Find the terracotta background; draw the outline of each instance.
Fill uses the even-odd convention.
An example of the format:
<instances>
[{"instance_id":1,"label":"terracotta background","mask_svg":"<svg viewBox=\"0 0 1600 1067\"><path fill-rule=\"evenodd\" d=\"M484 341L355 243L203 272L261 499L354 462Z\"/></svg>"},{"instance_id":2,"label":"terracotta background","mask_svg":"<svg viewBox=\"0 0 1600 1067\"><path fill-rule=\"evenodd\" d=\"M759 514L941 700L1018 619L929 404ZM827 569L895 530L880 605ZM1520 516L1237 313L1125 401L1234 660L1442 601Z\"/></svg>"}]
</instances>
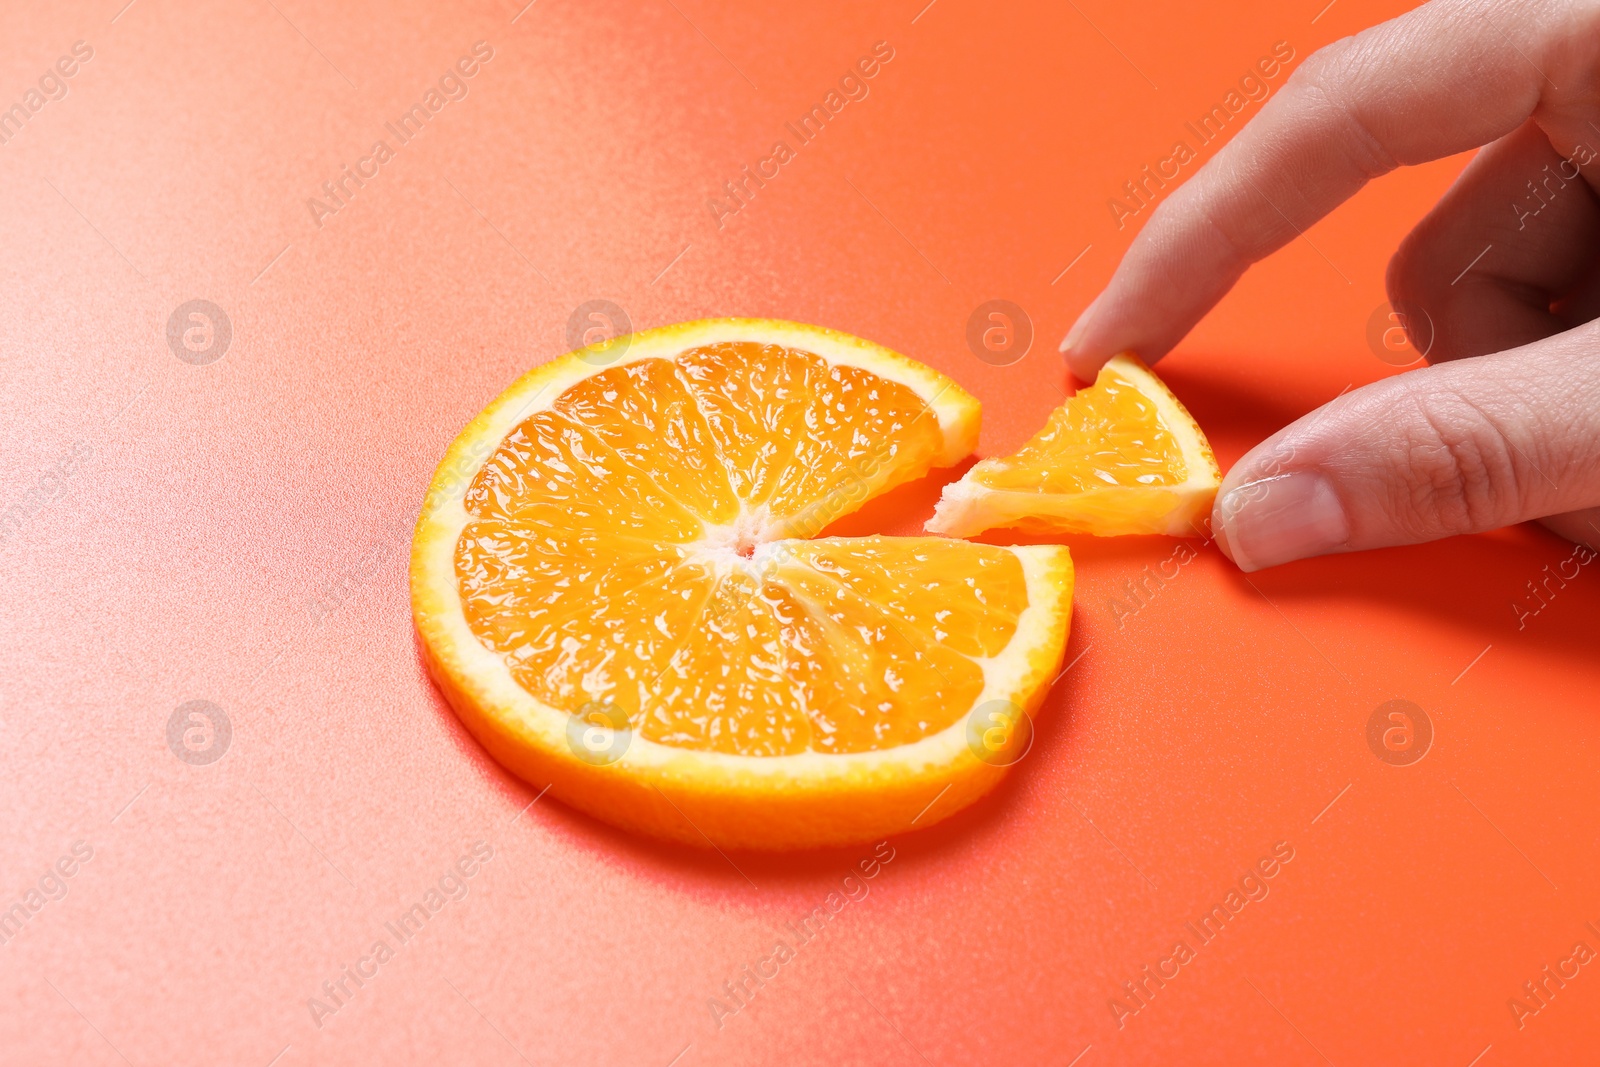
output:
<instances>
[{"instance_id":1,"label":"terracotta background","mask_svg":"<svg viewBox=\"0 0 1600 1067\"><path fill-rule=\"evenodd\" d=\"M708 1003L869 852L730 860L630 839L510 781L464 733L422 673L408 615L404 550L425 483L451 436L518 373L565 350L568 315L589 298L616 301L639 327L726 313L826 323L882 342L950 373L985 401L984 454L1014 447L1067 387L1054 346L1148 213L1119 231L1106 202L1281 40L1297 57L1402 8L1377 2L1003 5L961 0L722 7L702 0L314 3L303 0L97 0L0 11L0 104L18 101L80 39L94 55L0 150L0 513L0 729L0 908L10 908L77 842L93 856L0 947L0 1063L281 1065L391 1062L676 1064L1553 1063L1591 1058L1600 1027L1600 974L1587 967L1519 1030L1506 1001L1600 926L1597 579L1585 569L1519 630L1515 602L1571 549L1538 528L1296 565L1246 578L1208 546L1136 614L1118 617L1123 582L1171 555L1175 541L1074 543L1081 579L1067 673L1048 700L1034 750L997 795L940 827L891 841L896 858L740 1012L714 1025ZM1229 463L1267 433L1350 386L1396 372L1367 343L1388 252L1461 166L1456 159L1388 177L1256 270L1162 368ZM895 51L869 88L721 229L707 203L880 40ZM467 87L320 228L306 205L479 40L494 50ZM307 1004L480 839L495 852L452 901L319 1029ZM1121 1029L1109 1002L1280 841L1295 858ZM1027 357L1005 368L981 363L964 342L968 315L992 297L1025 307L1038 334ZM1389 766L1367 746L1368 717L1396 697L1424 708L1437 737L1420 763ZM191 766L168 749L168 717L194 698L223 708L234 734L220 761ZM222 307L233 333L222 359L194 366L167 345L168 317L196 297ZM932 509L936 483L906 489L840 527L911 532Z\"/></svg>"}]
</instances>

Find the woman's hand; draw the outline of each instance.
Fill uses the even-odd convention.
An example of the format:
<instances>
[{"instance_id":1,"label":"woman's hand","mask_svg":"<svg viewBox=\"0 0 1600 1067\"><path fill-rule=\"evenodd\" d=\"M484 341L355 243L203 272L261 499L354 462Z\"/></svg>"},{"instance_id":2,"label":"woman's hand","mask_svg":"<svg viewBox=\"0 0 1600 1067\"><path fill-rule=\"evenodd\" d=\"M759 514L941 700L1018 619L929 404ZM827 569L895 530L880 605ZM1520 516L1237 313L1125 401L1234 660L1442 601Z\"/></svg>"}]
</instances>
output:
<instances>
[{"instance_id":1,"label":"woman's hand","mask_svg":"<svg viewBox=\"0 0 1600 1067\"><path fill-rule=\"evenodd\" d=\"M1224 551L1245 571L1321 554L1419 542L1541 518L1558 533L1600 548L1600 325L1600 64L1600 0L1437 0L1311 55L1253 121L1154 212L1103 292L1080 317L1061 346L1074 374L1088 381L1109 356L1128 349L1155 360L1177 343L1254 262L1289 242L1379 174L1486 145L1393 257L1386 279L1391 305L1412 319L1425 312L1435 333L1426 354L1431 365L1347 393L1259 444L1229 471L1214 507L1213 528Z\"/></svg>"}]
</instances>

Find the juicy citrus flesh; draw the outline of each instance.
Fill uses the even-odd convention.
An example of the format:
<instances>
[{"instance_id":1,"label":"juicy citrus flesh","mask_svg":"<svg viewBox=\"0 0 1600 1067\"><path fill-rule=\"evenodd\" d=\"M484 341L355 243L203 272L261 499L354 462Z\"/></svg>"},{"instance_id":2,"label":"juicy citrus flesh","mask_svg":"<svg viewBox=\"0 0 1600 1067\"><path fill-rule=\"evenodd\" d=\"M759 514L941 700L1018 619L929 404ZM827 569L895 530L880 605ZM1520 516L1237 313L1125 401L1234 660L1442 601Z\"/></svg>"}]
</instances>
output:
<instances>
[{"instance_id":1,"label":"juicy citrus flesh","mask_svg":"<svg viewBox=\"0 0 1600 1067\"><path fill-rule=\"evenodd\" d=\"M983 483L993 488L1058 493L1076 493L1104 486L1136 487L1173 485L1182 481L1185 473L1181 449L1174 435L1161 423L1155 404L1141 393L1136 384L1113 371L1102 376L1092 388L1080 392L1053 411L1045 427L1012 456L985 470Z\"/></svg>"},{"instance_id":2,"label":"juicy citrus flesh","mask_svg":"<svg viewBox=\"0 0 1600 1067\"><path fill-rule=\"evenodd\" d=\"M1093 386L1079 391L1052 412L1045 426L1014 455L981 461L959 482L948 486L928 530L966 536L1001 527L1048 533L1201 535L1201 526L1222 477L1211 449L1198 425L1172 393L1138 358L1125 354L1106 363Z\"/></svg>"},{"instance_id":3,"label":"juicy citrus flesh","mask_svg":"<svg viewBox=\"0 0 1600 1067\"><path fill-rule=\"evenodd\" d=\"M457 440L451 455L484 454L456 504L438 492L452 459L442 464L419 529L413 564L414 607L435 676L468 725L515 772L611 822L692 843L765 848L845 843L907 828L945 786L954 786L929 824L983 794L1003 772L966 752L963 726L974 707L1001 704L1012 722L1038 705L1066 641L1072 567L1064 549L993 547L934 537L811 538L835 518L971 449L978 405L947 378L866 342L810 327L743 319L730 340L726 319L637 335L628 361L574 373L571 355L513 387ZM543 720L547 715L605 723L630 735L620 757L597 767ZM512 404L537 409L512 421L497 412Z\"/></svg>"}]
</instances>

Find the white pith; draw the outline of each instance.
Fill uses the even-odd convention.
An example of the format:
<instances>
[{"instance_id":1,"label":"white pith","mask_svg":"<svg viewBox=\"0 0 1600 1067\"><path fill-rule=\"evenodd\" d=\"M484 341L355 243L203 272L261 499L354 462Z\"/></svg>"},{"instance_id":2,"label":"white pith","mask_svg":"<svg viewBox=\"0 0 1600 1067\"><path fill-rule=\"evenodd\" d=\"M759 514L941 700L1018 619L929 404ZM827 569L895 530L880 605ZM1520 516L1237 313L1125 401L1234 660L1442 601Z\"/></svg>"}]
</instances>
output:
<instances>
[{"instance_id":1,"label":"white pith","mask_svg":"<svg viewBox=\"0 0 1600 1067\"><path fill-rule=\"evenodd\" d=\"M731 524L706 526L701 538L682 545L689 558L706 566L715 577L719 579L735 572L756 575L760 573L767 553L763 551L777 539L773 535L774 524L767 507L744 508Z\"/></svg>"}]
</instances>

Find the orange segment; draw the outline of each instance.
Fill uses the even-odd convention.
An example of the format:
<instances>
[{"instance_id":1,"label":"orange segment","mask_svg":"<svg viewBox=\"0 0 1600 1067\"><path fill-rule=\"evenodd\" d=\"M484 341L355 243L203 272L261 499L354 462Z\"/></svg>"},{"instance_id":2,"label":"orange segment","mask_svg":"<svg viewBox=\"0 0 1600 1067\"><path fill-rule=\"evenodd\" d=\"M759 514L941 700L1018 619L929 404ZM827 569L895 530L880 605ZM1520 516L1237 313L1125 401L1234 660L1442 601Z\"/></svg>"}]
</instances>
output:
<instances>
[{"instance_id":1,"label":"orange segment","mask_svg":"<svg viewBox=\"0 0 1600 1067\"><path fill-rule=\"evenodd\" d=\"M745 342L709 346L684 352L677 361L681 374L691 383L735 492L747 510L766 526L787 519L786 529L805 519L805 510L847 486L857 502L927 471L940 451L943 435L924 398L908 387L854 366L836 365L803 350Z\"/></svg>"},{"instance_id":2,"label":"orange segment","mask_svg":"<svg viewBox=\"0 0 1600 1067\"><path fill-rule=\"evenodd\" d=\"M973 706L984 685L982 668L971 658L949 648L932 625L943 601L936 590L914 590L907 585L910 575L889 573L885 568L914 554L913 544L927 544L931 539L866 538L830 539L812 543L780 542L773 546L773 583L790 589L808 614L816 667L809 693L817 728L812 748L826 752L874 751L904 745L944 729ZM980 546L965 546L944 558L940 580L950 586L981 577L998 600L1026 600L1026 583L1020 567L984 574ZM1015 615L997 620L1009 641L1015 630ZM895 608L916 605L915 614L900 614Z\"/></svg>"},{"instance_id":3,"label":"orange segment","mask_svg":"<svg viewBox=\"0 0 1600 1067\"><path fill-rule=\"evenodd\" d=\"M1056 493L1077 493L1101 487L1147 487L1175 485L1183 481L1186 471L1181 447L1174 434L1163 425L1157 405L1141 392L1138 385L1114 369L1100 376L1093 387L1082 391L1053 411L1045 427L1012 456L1005 458L986 474L985 483L995 488Z\"/></svg>"},{"instance_id":4,"label":"orange segment","mask_svg":"<svg viewBox=\"0 0 1600 1067\"><path fill-rule=\"evenodd\" d=\"M630 721L637 720L661 669L695 625L715 583L700 568L679 566L672 547L596 536L539 542L548 532L513 523L474 522L463 531L456 560L462 611L478 641L501 655L517 684L540 700L573 713L594 699L617 707Z\"/></svg>"},{"instance_id":5,"label":"orange segment","mask_svg":"<svg viewBox=\"0 0 1600 1067\"><path fill-rule=\"evenodd\" d=\"M729 523L738 514L740 502L719 459L721 452L712 440L712 433L682 367L666 359L647 359L604 370L569 387L551 406L589 429L635 470L649 471L657 483L678 502L708 523Z\"/></svg>"},{"instance_id":6,"label":"orange segment","mask_svg":"<svg viewBox=\"0 0 1600 1067\"><path fill-rule=\"evenodd\" d=\"M947 794L933 822L983 794L1005 770L969 745L967 719L979 705L1013 723L1038 705L1062 655L1070 607L1071 561L1062 547L998 548L934 538L805 538L837 516L970 450L977 428L977 403L945 377L875 345L831 331L768 320L711 320L634 335L621 363L599 369L573 354L525 376L462 433L439 469L418 525L412 563L413 609L434 676L464 721L504 764L559 797L618 824L702 845L775 848L861 841L908 827L936 795Z\"/></svg>"},{"instance_id":7,"label":"orange segment","mask_svg":"<svg viewBox=\"0 0 1600 1067\"><path fill-rule=\"evenodd\" d=\"M703 521L666 491L647 471L633 466L591 432L554 411L544 411L530 417L510 433L474 479L466 495L466 508L475 518L509 518L523 511L570 512L582 523L594 523L608 531L685 542L703 531Z\"/></svg>"},{"instance_id":8,"label":"orange segment","mask_svg":"<svg viewBox=\"0 0 1600 1067\"><path fill-rule=\"evenodd\" d=\"M810 747L811 737L804 688L787 674L787 644L773 595L756 576L736 569L720 582L712 609L701 613L678 652L666 664L656 663L657 676L642 724L642 737L664 745L733 755L767 757L804 752Z\"/></svg>"},{"instance_id":9,"label":"orange segment","mask_svg":"<svg viewBox=\"0 0 1600 1067\"><path fill-rule=\"evenodd\" d=\"M1080 391L1052 412L1046 426L1013 455L979 462L959 481L947 486L927 530L964 537L1001 527L1048 533L1199 535L1222 476L1201 429L1169 389L1137 358L1127 353L1108 362L1092 387Z\"/></svg>"}]
</instances>

